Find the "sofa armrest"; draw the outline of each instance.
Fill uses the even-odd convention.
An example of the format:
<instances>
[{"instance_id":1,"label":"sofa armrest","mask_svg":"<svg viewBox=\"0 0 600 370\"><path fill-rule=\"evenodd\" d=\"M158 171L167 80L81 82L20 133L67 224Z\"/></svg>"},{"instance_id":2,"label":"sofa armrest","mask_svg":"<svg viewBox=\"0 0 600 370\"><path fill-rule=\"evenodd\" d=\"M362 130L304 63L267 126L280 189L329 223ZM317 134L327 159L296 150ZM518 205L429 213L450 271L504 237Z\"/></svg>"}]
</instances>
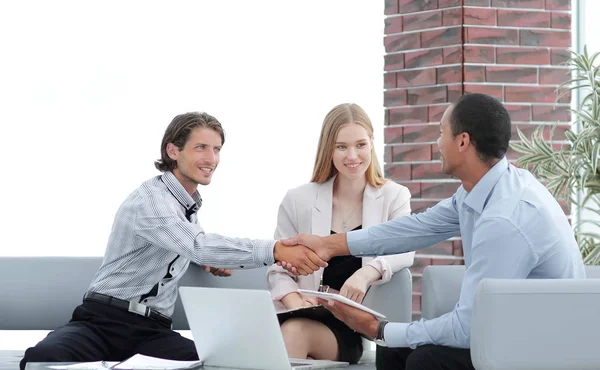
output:
<instances>
[{"instance_id":1,"label":"sofa armrest","mask_svg":"<svg viewBox=\"0 0 600 370\"><path fill-rule=\"evenodd\" d=\"M387 320L395 322L410 322L412 319L412 277L408 269L404 268L394 274L388 283L379 285L371 286L368 291L363 301L364 305L385 315Z\"/></svg>"},{"instance_id":2,"label":"sofa armrest","mask_svg":"<svg viewBox=\"0 0 600 370\"><path fill-rule=\"evenodd\" d=\"M586 278L589 279L600 279L600 266L596 265L587 265L585 266Z\"/></svg>"},{"instance_id":3,"label":"sofa armrest","mask_svg":"<svg viewBox=\"0 0 600 370\"><path fill-rule=\"evenodd\" d=\"M503 369L526 370L543 369L547 370L560 369L600 369L600 352L597 348L598 339L600 334L600 321L597 317L600 305L600 280L550 279L545 280L521 279L502 280L498 279L484 279L478 286L473 309L471 333L471 354L474 366L479 370Z\"/></svg>"},{"instance_id":4,"label":"sofa armrest","mask_svg":"<svg viewBox=\"0 0 600 370\"><path fill-rule=\"evenodd\" d=\"M422 281L422 318L426 319L430 319L438 317L453 310L459 300L461 288L465 272L465 265L440 265L438 266L427 266L424 271Z\"/></svg>"},{"instance_id":5,"label":"sofa armrest","mask_svg":"<svg viewBox=\"0 0 600 370\"><path fill-rule=\"evenodd\" d=\"M83 297L102 262L102 257L0 257L0 323L0 330L52 330L65 324L69 321L75 308L82 303Z\"/></svg>"}]
</instances>

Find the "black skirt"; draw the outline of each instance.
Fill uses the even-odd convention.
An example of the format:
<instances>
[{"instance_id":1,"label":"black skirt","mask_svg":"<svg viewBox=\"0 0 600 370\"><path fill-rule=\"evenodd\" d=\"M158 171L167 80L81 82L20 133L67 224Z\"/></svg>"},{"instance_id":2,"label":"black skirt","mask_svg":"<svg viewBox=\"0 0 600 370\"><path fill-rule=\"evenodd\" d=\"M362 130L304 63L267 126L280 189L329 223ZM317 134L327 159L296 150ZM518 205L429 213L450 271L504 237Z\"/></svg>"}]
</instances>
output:
<instances>
[{"instance_id":1,"label":"black skirt","mask_svg":"<svg viewBox=\"0 0 600 370\"><path fill-rule=\"evenodd\" d=\"M344 323L336 318L328 311L321 307L319 310L304 310L296 311L290 315L280 315L279 320L280 324L291 318L303 318L323 323L326 326L332 331L337 341L339 356L339 361L349 362L351 364L357 363L360 359L363 352L362 339L361 335L353 330Z\"/></svg>"}]
</instances>

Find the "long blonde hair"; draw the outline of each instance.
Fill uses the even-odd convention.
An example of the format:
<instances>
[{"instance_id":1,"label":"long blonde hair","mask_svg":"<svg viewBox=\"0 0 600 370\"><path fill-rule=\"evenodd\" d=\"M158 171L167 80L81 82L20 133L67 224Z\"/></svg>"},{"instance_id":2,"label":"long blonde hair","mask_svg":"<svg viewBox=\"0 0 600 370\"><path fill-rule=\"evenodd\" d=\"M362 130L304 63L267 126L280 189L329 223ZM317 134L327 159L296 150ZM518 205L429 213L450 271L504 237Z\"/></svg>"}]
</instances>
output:
<instances>
[{"instance_id":1,"label":"long blonde hair","mask_svg":"<svg viewBox=\"0 0 600 370\"><path fill-rule=\"evenodd\" d=\"M356 104L350 103L344 103L336 106L327 114L323 122L311 182L319 183L323 183L327 181L337 174L337 170L333 164L333 153L336 139L341 127L347 124L354 123L364 127L370 138L373 134L373 126L367 114L361 107ZM367 182L374 187L380 187L384 185L387 180L383 176L375 151L373 143L371 143L371 162L368 167L366 173Z\"/></svg>"}]
</instances>

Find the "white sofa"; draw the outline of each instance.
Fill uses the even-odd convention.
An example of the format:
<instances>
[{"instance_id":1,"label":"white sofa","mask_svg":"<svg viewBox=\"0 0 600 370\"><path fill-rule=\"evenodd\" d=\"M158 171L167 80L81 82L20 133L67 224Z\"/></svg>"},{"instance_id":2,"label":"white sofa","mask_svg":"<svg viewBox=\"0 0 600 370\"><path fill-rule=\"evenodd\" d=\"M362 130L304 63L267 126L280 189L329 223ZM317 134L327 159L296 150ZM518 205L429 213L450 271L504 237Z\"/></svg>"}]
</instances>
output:
<instances>
[{"instance_id":1,"label":"white sofa","mask_svg":"<svg viewBox=\"0 0 600 370\"><path fill-rule=\"evenodd\" d=\"M11 330L51 330L68 322L75 307L82 302L82 298L102 261L102 257L0 257L0 327L1 335L9 335ZM372 287L365 296L364 304L384 314L394 321L407 322L411 320L412 298L412 281L409 269L403 269L394 275L391 281L387 284ZM266 289L266 268L242 270L235 270L231 277L219 278L207 273L195 264L192 264L180 282L180 286L192 286L252 289ZM17 368L23 351L3 351L0 347L0 370ZM181 303L179 298L172 316L174 330L189 330ZM359 369L374 369L373 355L365 357L364 363L349 367Z\"/></svg>"},{"instance_id":2,"label":"white sofa","mask_svg":"<svg viewBox=\"0 0 600 370\"><path fill-rule=\"evenodd\" d=\"M586 266L587 280L557 279L536 280L532 279L484 279L478 287L473 308L471 327L471 354L474 366L478 370L567 370L600 369L600 352L595 348L600 339L600 320L596 317L600 309L600 266ZM425 269L423 279L422 315L426 320L451 311L457 303L465 270L464 266L430 266Z\"/></svg>"}]
</instances>

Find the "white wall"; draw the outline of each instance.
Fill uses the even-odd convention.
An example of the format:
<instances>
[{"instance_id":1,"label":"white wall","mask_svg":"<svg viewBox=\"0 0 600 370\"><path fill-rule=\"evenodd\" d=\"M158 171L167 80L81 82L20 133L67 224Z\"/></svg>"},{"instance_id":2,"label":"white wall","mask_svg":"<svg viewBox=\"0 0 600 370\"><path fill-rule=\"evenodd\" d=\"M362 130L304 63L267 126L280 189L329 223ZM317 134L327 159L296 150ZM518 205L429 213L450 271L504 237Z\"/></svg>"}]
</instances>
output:
<instances>
[{"instance_id":1,"label":"white wall","mask_svg":"<svg viewBox=\"0 0 600 370\"><path fill-rule=\"evenodd\" d=\"M584 2L583 7L584 12L583 29L584 34L583 38L584 44L586 44L588 48L588 52L591 54L595 52L600 52L600 41L597 36L600 32L600 25L597 20L597 15L600 14L600 1L596 0L579 0ZM600 58L596 60L600 63Z\"/></svg>"},{"instance_id":2,"label":"white wall","mask_svg":"<svg viewBox=\"0 0 600 370\"><path fill-rule=\"evenodd\" d=\"M174 116L187 111L202 110L218 117L228 134L219 167L210 186L200 188L204 201L199 220L206 230L232 236L272 238L278 205L286 190L310 180L320 126L326 113L337 103L353 101L363 106L375 122L378 156L382 158L383 1L362 0L256 1L104 1L100 2L24 0L0 3L0 131L3 171L0 181L0 255L102 255L115 212L125 197L146 179L157 174L152 162L158 157L163 131Z\"/></svg>"}]
</instances>

